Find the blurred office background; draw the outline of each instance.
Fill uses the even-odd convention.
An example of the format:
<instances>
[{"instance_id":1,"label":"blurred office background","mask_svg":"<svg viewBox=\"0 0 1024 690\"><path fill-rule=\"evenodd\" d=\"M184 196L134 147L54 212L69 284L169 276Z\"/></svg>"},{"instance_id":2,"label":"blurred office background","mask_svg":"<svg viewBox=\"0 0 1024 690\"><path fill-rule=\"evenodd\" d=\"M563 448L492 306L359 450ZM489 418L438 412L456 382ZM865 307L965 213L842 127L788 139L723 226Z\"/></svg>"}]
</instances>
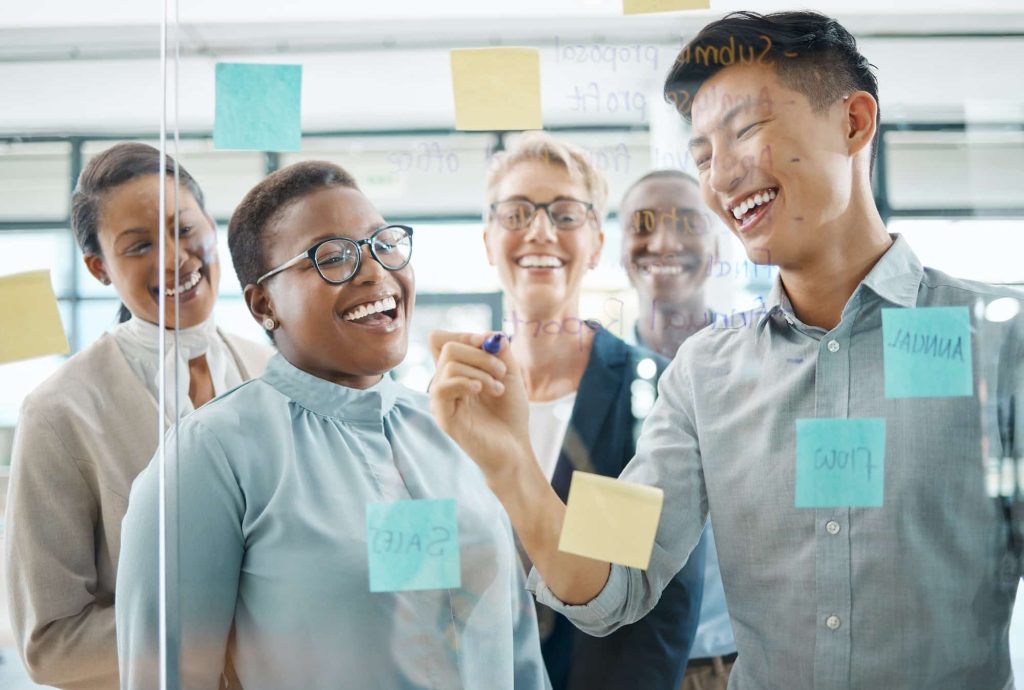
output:
<instances>
[{"instance_id":1,"label":"blurred office background","mask_svg":"<svg viewBox=\"0 0 1024 690\"><path fill-rule=\"evenodd\" d=\"M533 0L342 3L319 0L250 4L224 0L180 0L180 63L175 73L179 84L179 160L198 179L220 228L221 294L216 317L223 327L258 340L264 336L243 307L223 231L236 202L264 174L300 159L330 159L349 169L388 220L414 225L418 301L409 356L398 376L422 390L431 372L424 334L438 325L467 329L499 328L504 317L495 274L486 262L481 241L483 184L490 154L507 145L516 134L455 132L448 55L451 48L504 45L540 48L544 126L587 150L610 181L612 205L603 260L586 280L585 310L620 336L633 328L636 306L620 263L621 232L614 208L629 183L654 168L693 169L686 152L687 128L660 96L661 83L678 50L704 23L733 9L771 11L795 8L780 2L712 2L713 11L624 17L616 0ZM1024 8L1015 0L905 2L817 0L809 5L842 21L859 37L862 52L878 67L883 132L876 173L876 199L890 230L906 235L924 263L960 276L993 282L1024 283ZM0 16L0 275L37 268L49 268L73 352L85 347L113 324L118 304L112 289L101 286L86 272L68 226L70 191L84 163L113 142L128 139L156 142L161 102L159 3L46 1L7 6ZM302 63L303 146L299 153L217 151L213 149L214 64L219 61ZM0 505L4 496L12 435L21 399L60 364L61 357L0 365ZM723 267L709 283L710 306L722 312L747 308L768 291L773 271L748 269L735 240L723 234ZM26 685L12 645L4 601L0 599L0 687L14 690ZM1024 632L1014 623L1014 654L1024 659Z\"/></svg>"}]
</instances>

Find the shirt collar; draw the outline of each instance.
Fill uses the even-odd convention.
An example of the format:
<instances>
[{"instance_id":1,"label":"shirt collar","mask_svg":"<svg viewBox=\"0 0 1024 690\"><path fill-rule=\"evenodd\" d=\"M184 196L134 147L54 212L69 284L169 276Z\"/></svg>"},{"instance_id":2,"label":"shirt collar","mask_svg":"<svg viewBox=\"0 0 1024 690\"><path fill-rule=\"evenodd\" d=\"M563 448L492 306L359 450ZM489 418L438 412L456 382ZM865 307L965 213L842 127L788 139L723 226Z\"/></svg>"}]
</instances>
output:
<instances>
[{"instance_id":1,"label":"shirt collar","mask_svg":"<svg viewBox=\"0 0 1024 690\"><path fill-rule=\"evenodd\" d=\"M895 305L908 308L916 306L921 281L923 277L923 266L905 239L900 234L893 234L894 243L875 265L862 282L862 286L870 289L882 299Z\"/></svg>"},{"instance_id":2,"label":"shirt collar","mask_svg":"<svg viewBox=\"0 0 1024 690\"><path fill-rule=\"evenodd\" d=\"M908 308L916 306L918 293L923 274L923 266L905 239L900 234L892 234L893 244L876 263L857 289L868 288L882 299L895 305ZM774 280L772 289L765 304L765 311L757 323L760 328L769 317L776 316L788 320L797 318L793 314L793 308L782 284L781 274L777 274Z\"/></svg>"},{"instance_id":3,"label":"shirt collar","mask_svg":"<svg viewBox=\"0 0 1024 690\"><path fill-rule=\"evenodd\" d=\"M350 422L379 423L392 408L401 392L401 387L386 373L377 384L366 389L351 388L330 382L298 369L280 354L276 354L269 362L262 379L299 405L317 414Z\"/></svg>"}]
</instances>

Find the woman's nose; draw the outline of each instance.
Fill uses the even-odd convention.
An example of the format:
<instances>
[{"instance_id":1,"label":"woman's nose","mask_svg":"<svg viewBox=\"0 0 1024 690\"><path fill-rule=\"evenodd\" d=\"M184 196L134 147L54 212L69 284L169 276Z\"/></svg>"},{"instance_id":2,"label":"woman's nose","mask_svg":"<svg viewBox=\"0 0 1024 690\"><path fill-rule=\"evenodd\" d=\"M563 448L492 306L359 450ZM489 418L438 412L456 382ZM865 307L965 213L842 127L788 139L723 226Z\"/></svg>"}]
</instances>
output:
<instances>
[{"instance_id":1,"label":"woman's nose","mask_svg":"<svg viewBox=\"0 0 1024 690\"><path fill-rule=\"evenodd\" d=\"M173 272L176 266L183 266L188 260L191 254L186 243L179 241L177 251L177 258L175 255L175 243L173 237L167 237L165 242L164 257L164 267L169 272Z\"/></svg>"},{"instance_id":2,"label":"woman's nose","mask_svg":"<svg viewBox=\"0 0 1024 690\"><path fill-rule=\"evenodd\" d=\"M528 241L555 241L556 237L556 230L553 226L546 211L542 209L538 209L535 215L525 230L525 234L524 239Z\"/></svg>"},{"instance_id":3,"label":"woman's nose","mask_svg":"<svg viewBox=\"0 0 1024 690\"><path fill-rule=\"evenodd\" d=\"M364 245L361 249L362 253L359 271L353 281L362 284L373 284L381 282L388 271L375 259L368 245Z\"/></svg>"}]
</instances>

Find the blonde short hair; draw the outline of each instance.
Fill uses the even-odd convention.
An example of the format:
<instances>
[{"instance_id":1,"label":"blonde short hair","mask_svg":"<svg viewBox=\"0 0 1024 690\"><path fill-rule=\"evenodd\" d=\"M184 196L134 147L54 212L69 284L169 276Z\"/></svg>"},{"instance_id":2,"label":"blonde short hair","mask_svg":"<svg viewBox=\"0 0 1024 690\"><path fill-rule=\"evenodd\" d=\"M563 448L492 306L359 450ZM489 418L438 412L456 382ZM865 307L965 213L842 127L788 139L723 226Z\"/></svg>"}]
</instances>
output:
<instances>
[{"instance_id":1,"label":"blonde short hair","mask_svg":"<svg viewBox=\"0 0 1024 690\"><path fill-rule=\"evenodd\" d=\"M524 134L511 149L494 155L487 174L485 220L490 214L489 205L496 201L497 189L506 174L518 164L529 161L539 161L563 168L574 181L582 182L586 188L599 225L603 224L608 208L608 185L604 176L594 165L586 152L570 143L559 140L544 131L532 131Z\"/></svg>"}]
</instances>

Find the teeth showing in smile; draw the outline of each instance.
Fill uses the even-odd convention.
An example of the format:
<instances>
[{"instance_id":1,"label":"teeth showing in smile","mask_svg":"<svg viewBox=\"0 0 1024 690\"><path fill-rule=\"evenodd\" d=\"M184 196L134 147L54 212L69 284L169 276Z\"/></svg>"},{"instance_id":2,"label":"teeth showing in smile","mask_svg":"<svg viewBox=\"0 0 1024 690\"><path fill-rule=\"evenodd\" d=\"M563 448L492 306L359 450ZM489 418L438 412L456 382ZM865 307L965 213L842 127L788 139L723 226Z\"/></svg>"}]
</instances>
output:
<instances>
[{"instance_id":1,"label":"teeth showing in smile","mask_svg":"<svg viewBox=\"0 0 1024 690\"><path fill-rule=\"evenodd\" d=\"M732 207L730 211L736 220L740 220L746 213L757 206L760 206L776 198L777 189L771 188L754 193L738 204Z\"/></svg>"},{"instance_id":2,"label":"teeth showing in smile","mask_svg":"<svg viewBox=\"0 0 1024 690\"><path fill-rule=\"evenodd\" d=\"M176 294L187 292L196 286L201 281L201 273L198 269L193 272L176 288L169 288L165 290L165 295L168 297L172 297Z\"/></svg>"},{"instance_id":3,"label":"teeth showing in smile","mask_svg":"<svg viewBox=\"0 0 1024 690\"><path fill-rule=\"evenodd\" d=\"M683 267L678 264L668 264L664 265L658 264L649 264L643 267L643 269L646 273L653 275L680 275L683 271Z\"/></svg>"},{"instance_id":4,"label":"teeth showing in smile","mask_svg":"<svg viewBox=\"0 0 1024 690\"><path fill-rule=\"evenodd\" d=\"M556 257L549 255L527 255L518 259L517 263L520 267L527 268L559 268L565 265L564 261Z\"/></svg>"},{"instance_id":5,"label":"teeth showing in smile","mask_svg":"<svg viewBox=\"0 0 1024 690\"><path fill-rule=\"evenodd\" d=\"M652 276L677 276L698 271L703 266L704 258L690 253L670 254L649 254L637 258L634 262L635 268L644 274Z\"/></svg>"},{"instance_id":6,"label":"teeth showing in smile","mask_svg":"<svg viewBox=\"0 0 1024 690\"><path fill-rule=\"evenodd\" d=\"M389 296L384 299L359 305L344 314L343 319L348 321L357 320L370 315L386 311L392 310L397 308L397 302L394 296Z\"/></svg>"}]
</instances>

